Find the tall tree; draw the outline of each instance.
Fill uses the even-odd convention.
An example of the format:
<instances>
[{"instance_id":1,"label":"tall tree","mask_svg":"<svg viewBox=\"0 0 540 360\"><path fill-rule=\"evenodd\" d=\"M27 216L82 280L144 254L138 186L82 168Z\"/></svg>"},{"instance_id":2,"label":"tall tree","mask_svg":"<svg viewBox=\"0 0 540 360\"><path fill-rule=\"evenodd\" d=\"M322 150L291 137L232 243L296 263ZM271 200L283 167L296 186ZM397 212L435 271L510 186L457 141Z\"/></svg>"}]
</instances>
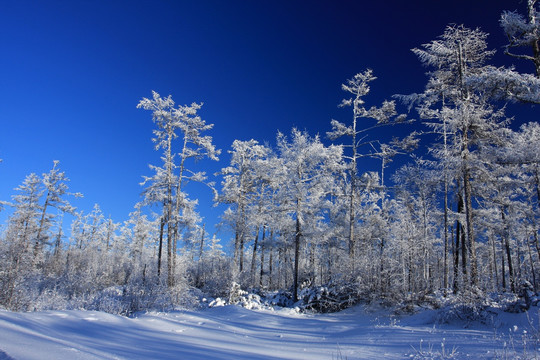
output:
<instances>
[{"instance_id":1,"label":"tall tree","mask_svg":"<svg viewBox=\"0 0 540 360\"><path fill-rule=\"evenodd\" d=\"M342 84L342 89L346 92L350 94L350 98L343 99L340 105L342 107L351 106L353 110L352 123L348 126L336 120L331 120L332 131L327 132L327 136L333 140L343 136L350 136L351 143L343 146L351 149L351 154L343 157L349 161L349 187L347 196L349 200L348 213L348 246L350 259L353 259L356 245L355 225L357 220L356 217L356 208L358 204L358 161L361 157L372 156L373 154L360 151L360 148L369 144L373 145L373 140L366 140L366 134L373 129L390 124L391 119L397 115L394 101L386 101L379 107L366 108L364 98L370 91L369 83L377 79L370 68L362 73L358 73L352 78L348 80L346 84ZM371 124L365 125L358 122L362 119L371 120L375 120L375 124ZM402 122L406 119L402 116L395 118L395 122ZM379 154L383 152L375 151Z\"/></svg>"},{"instance_id":2,"label":"tall tree","mask_svg":"<svg viewBox=\"0 0 540 360\"><path fill-rule=\"evenodd\" d=\"M342 170L342 148L338 146L325 147L318 137L311 138L307 133L293 129L290 140L284 135L279 132L277 140L277 148L281 166L275 175L281 181L281 187L278 195L281 208L289 214L294 221L294 240L293 245L294 251L293 290L294 301L298 299L300 255L302 241L310 238L309 234L317 229L316 223L321 220L326 206L325 199L332 192L335 174ZM311 224L308 228L307 224Z\"/></svg>"},{"instance_id":3,"label":"tall tree","mask_svg":"<svg viewBox=\"0 0 540 360\"><path fill-rule=\"evenodd\" d=\"M30 240L36 237L38 226L38 220L42 210L40 203L39 203L44 191L42 187L42 180L35 174L33 173L28 175L20 186L15 189L20 192L20 194L13 196L13 204L11 204L15 209L14 213L10 219L9 226L14 228L14 231L17 235L22 245L28 248Z\"/></svg>"},{"instance_id":4,"label":"tall tree","mask_svg":"<svg viewBox=\"0 0 540 360\"><path fill-rule=\"evenodd\" d=\"M206 182L205 172L194 172L186 167L186 161L190 159L199 159L207 157L213 160L218 160L219 150L215 149L210 136L203 135L202 133L212 128L213 124L208 124L197 115L197 111L201 108L202 104L194 103L190 105L176 106L170 95L163 99L157 92L153 91L153 99L143 98L136 107L152 111L152 118L157 127L153 132L154 136L155 150L163 149L163 167L151 166L155 173L154 177L145 177L144 183L150 183L146 191L146 202L162 204L160 240L161 245L165 227L167 231L167 282L169 287L174 287L174 282L177 242L182 229L182 217L185 210L191 211L191 203L183 189L188 181ZM179 140L180 144L178 153L176 151L175 140ZM161 265L161 257L157 262ZM178 155L179 161L175 160Z\"/></svg>"},{"instance_id":5,"label":"tall tree","mask_svg":"<svg viewBox=\"0 0 540 360\"><path fill-rule=\"evenodd\" d=\"M52 222L56 215L49 212L50 208L55 208L61 212L73 214L75 209L64 196L69 195L73 195L77 197L83 196L79 193L72 194L68 193L68 187L67 182L69 181L64 172L60 171L58 167L59 161L55 160L53 163L53 167L49 172L44 174L42 179L44 187L45 200L43 205L41 208L41 213L34 245L34 256L36 258L44 243L45 245L50 235L46 233L50 227Z\"/></svg>"},{"instance_id":6,"label":"tall tree","mask_svg":"<svg viewBox=\"0 0 540 360\"><path fill-rule=\"evenodd\" d=\"M260 167L259 161L265 159L270 153L270 149L254 140L245 141L235 140L232 145L232 150L228 151L231 155L230 166L222 169L220 173L224 178L222 185L222 191L218 198L219 202L231 205L225 216L225 220L230 223L234 231L234 261L239 271L243 272L244 261L243 257L244 251L244 246L249 232L249 228L252 222L247 208L253 203L256 190L258 183L265 181L258 170Z\"/></svg>"},{"instance_id":7,"label":"tall tree","mask_svg":"<svg viewBox=\"0 0 540 360\"><path fill-rule=\"evenodd\" d=\"M487 50L486 33L461 26L448 26L440 38L424 45L422 49L412 49L424 65L434 68L430 75L425 92L420 96L421 100L419 111L422 118L437 119L437 123L431 124L438 132L446 135L445 139L451 141L452 155L446 147L447 156L451 155L460 160L455 162L463 188L464 216L466 240L467 252L470 258L470 285L477 285L478 277L474 228L472 183L474 170L481 162L474 151L482 144L492 141L495 133L504 123L503 111L496 111L487 102L486 95L476 83L471 83L470 79L487 71L486 62L494 52Z\"/></svg>"}]
</instances>

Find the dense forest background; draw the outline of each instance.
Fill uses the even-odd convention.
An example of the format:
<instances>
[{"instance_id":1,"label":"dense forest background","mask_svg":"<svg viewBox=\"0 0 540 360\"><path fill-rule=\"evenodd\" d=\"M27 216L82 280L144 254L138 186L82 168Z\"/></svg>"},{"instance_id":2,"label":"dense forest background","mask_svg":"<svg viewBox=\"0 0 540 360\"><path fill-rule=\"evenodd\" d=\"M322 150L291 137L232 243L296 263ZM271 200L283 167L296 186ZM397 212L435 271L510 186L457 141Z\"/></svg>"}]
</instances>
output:
<instances>
[{"instance_id":1,"label":"dense forest background","mask_svg":"<svg viewBox=\"0 0 540 360\"><path fill-rule=\"evenodd\" d=\"M155 92L137 105L154 123L152 139L162 162L151 165L142 183L143 195L126 221L120 222L105 216L97 204L89 214L78 211L72 204L80 194L70 192L68 178L56 159L49 173L28 175L10 199L2 199L1 210L10 214L0 236L0 306L10 310L34 310L56 308L86 308L126 314L145 309L197 305L206 297L226 297L232 302L242 289L273 296L280 305L299 304L320 311L338 310L362 300L379 300L391 304L416 303L435 296L451 297L462 304L480 304L492 294L511 293L526 300L540 285L540 125L536 118L515 119L509 109L540 103L540 16L537 0L529 0L525 12L503 12L499 22L508 39L504 52L516 62L528 62L533 71L526 73L489 63L493 53L483 31L450 24L439 38L412 50L428 71L423 93L392 96L380 104L365 103L377 70L365 69L344 82L342 107L350 109L349 119L333 120L317 135L293 128L289 133L278 133L273 144L235 140L225 155L216 148L210 135L213 127L199 116L202 104L181 105ZM226 204L219 224L231 234L230 240L211 236L197 210L198 199L186 190L187 183L205 183L218 204ZM229 161L217 174L205 174L192 166L197 161L221 160ZM363 168L365 158L372 159L370 169ZM74 218L67 229L64 216ZM391 173L390 162L399 163Z\"/></svg>"}]
</instances>

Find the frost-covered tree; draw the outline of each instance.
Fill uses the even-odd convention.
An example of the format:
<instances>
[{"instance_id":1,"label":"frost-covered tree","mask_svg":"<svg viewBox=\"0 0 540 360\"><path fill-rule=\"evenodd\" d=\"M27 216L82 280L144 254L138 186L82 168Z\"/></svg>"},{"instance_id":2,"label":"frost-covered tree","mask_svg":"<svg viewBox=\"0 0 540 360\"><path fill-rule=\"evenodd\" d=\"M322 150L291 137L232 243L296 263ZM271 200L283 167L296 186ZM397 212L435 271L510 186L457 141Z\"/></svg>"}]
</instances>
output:
<instances>
[{"instance_id":1,"label":"frost-covered tree","mask_svg":"<svg viewBox=\"0 0 540 360\"><path fill-rule=\"evenodd\" d=\"M230 259L223 250L220 240L214 235L205 247L204 255L199 258L197 266L198 280L198 286L206 292L213 296L226 296L232 284L232 270L233 266Z\"/></svg>"},{"instance_id":2,"label":"frost-covered tree","mask_svg":"<svg viewBox=\"0 0 540 360\"><path fill-rule=\"evenodd\" d=\"M42 207L40 203L43 192L42 181L37 175L32 173L26 177L22 184L14 190L20 192L12 197L13 202L8 204L14 207L14 212L9 219L7 228L0 242L0 282L2 291L0 293L0 303L9 308L17 308L19 300L17 295L25 277L32 271L32 254L33 242L37 234Z\"/></svg>"},{"instance_id":3,"label":"frost-covered tree","mask_svg":"<svg viewBox=\"0 0 540 360\"><path fill-rule=\"evenodd\" d=\"M154 221L149 220L146 214L142 214L141 207L136 205L135 211L130 214L130 218L127 223L132 226L132 234L131 249L132 257L136 260L141 261L143 253L144 248L150 245L153 240L153 236L155 232L156 225Z\"/></svg>"},{"instance_id":4,"label":"frost-covered tree","mask_svg":"<svg viewBox=\"0 0 540 360\"><path fill-rule=\"evenodd\" d=\"M329 147L323 145L318 137L311 138L307 133L293 129L290 140L279 132L277 140L277 148L278 156L281 162L280 167L274 176L279 179L281 186L278 193L279 203L281 210L287 212L294 221L295 226L293 243L294 251L293 296L296 302L298 294L301 248L307 240L315 241L318 228L317 223L323 219L325 210L328 206L326 202L327 196L333 191L334 179L335 174L342 171L342 147L333 145Z\"/></svg>"},{"instance_id":5,"label":"frost-covered tree","mask_svg":"<svg viewBox=\"0 0 540 360\"><path fill-rule=\"evenodd\" d=\"M503 11L500 20L500 24L508 38L508 43L505 47L505 53L516 59L527 60L533 63L535 70L534 74L517 72L513 67L482 66L482 72L471 73L464 79L469 87L495 100L514 101L525 103L540 104L540 19L537 0L526 0L527 6L527 16L523 16L516 11ZM525 51L521 53L514 52L519 48L530 48L530 54Z\"/></svg>"},{"instance_id":6,"label":"frost-covered tree","mask_svg":"<svg viewBox=\"0 0 540 360\"><path fill-rule=\"evenodd\" d=\"M239 271L242 272L244 264L244 247L246 239L250 232L249 228L252 224L252 219L250 217L249 208L254 200L256 190L259 184L265 180L258 171L261 165L260 162L270 154L270 149L254 140L245 141L235 140L232 145L232 150L228 151L231 155L230 166L222 169L220 173L224 178L222 185L222 190L218 198L220 203L231 204L223 219L233 228L234 234L234 257L235 263Z\"/></svg>"},{"instance_id":7,"label":"frost-covered tree","mask_svg":"<svg viewBox=\"0 0 540 360\"><path fill-rule=\"evenodd\" d=\"M106 237L105 226L105 217L101 209L98 204L94 204L94 206L91 212L87 214L85 223L86 227L85 232L88 238L87 243L96 248L102 251L106 251L106 246L104 246Z\"/></svg>"},{"instance_id":8,"label":"frost-covered tree","mask_svg":"<svg viewBox=\"0 0 540 360\"><path fill-rule=\"evenodd\" d=\"M52 207L63 213L74 213L75 209L64 196L71 195L78 197L83 196L79 193L69 194L67 182L70 180L65 175L65 173L59 170L58 167L59 161L55 160L53 164L53 168L47 173L43 174L42 181L43 181L45 198L44 203L41 208L41 213L34 245L34 256L36 257L42 248L43 245L48 242L49 236L48 231L56 215L49 212Z\"/></svg>"},{"instance_id":9,"label":"frost-covered tree","mask_svg":"<svg viewBox=\"0 0 540 360\"><path fill-rule=\"evenodd\" d=\"M356 216L356 208L358 205L358 161L361 157L374 156L371 150L377 142L372 139L366 139L368 132L379 127L389 125L392 120L394 123L403 122L406 118L403 116L396 117L395 101L386 101L379 107L366 108L364 98L369 93L370 89L369 83L376 79L370 68L362 73L358 73L352 78L348 80L346 84L342 84L342 88L345 92L349 93L351 97L342 100L340 107L351 106L353 110L353 114L352 123L348 126L336 120L331 120L332 131L327 132L327 136L333 140L343 136L350 136L351 143L343 146L351 149L351 154L343 155L349 162L349 184L346 197L347 195L349 201L348 210L348 243L349 255L353 260L356 244L355 225L357 221ZM361 152L360 148L367 145L372 145L367 152ZM375 123L367 124L360 123L361 119L375 121ZM384 151L384 146L379 150L375 150L375 154L382 155ZM383 160L382 168L384 169L385 165ZM388 159L386 156L381 159Z\"/></svg>"},{"instance_id":10,"label":"frost-covered tree","mask_svg":"<svg viewBox=\"0 0 540 360\"><path fill-rule=\"evenodd\" d=\"M28 175L20 186L15 189L20 192L20 194L13 196L13 203L11 204L15 210L10 220L9 225L17 235L19 239L24 246L29 247L30 240L36 236L38 228L38 222L42 209L40 202L43 192L41 179L35 174L33 173Z\"/></svg>"},{"instance_id":11,"label":"frost-covered tree","mask_svg":"<svg viewBox=\"0 0 540 360\"><path fill-rule=\"evenodd\" d=\"M441 285L437 282L436 265L438 260L435 254L439 253L439 240L437 232L440 227L437 192L441 179L437 170L430 168L425 160L416 158L413 164L405 165L398 170L394 176L394 180L397 184L396 191L396 197L397 201L393 203L392 215L399 228L394 230L394 240L398 242L402 250L407 252L402 258L408 271L404 273L408 285L406 291L431 291ZM448 275L443 271L442 278ZM443 286L447 285L443 279Z\"/></svg>"},{"instance_id":12,"label":"frost-covered tree","mask_svg":"<svg viewBox=\"0 0 540 360\"><path fill-rule=\"evenodd\" d=\"M478 148L494 141L497 137L496 133L504 124L504 116L502 111L497 111L488 103L489 99L478 85L469 81L473 77L481 75L486 71L486 62L494 52L487 50L486 38L487 34L477 29L473 30L460 26L448 26L440 38L424 45L422 49L412 49L423 64L433 68L425 91L420 97L419 113L423 119L435 119L439 121L430 124L438 134L444 134L444 139L448 142L444 149L446 157L452 157L462 188L463 206L466 240L467 251L461 254L470 256L470 284L477 285L478 275L474 227L472 182L474 173L483 162L478 156Z\"/></svg>"},{"instance_id":13,"label":"frost-covered tree","mask_svg":"<svg viewBox=\"0 0 540 360\"><path fill-rule=\"evenodd\" d=\"M156 173L151 177L145 177L144 184L149 184L145 192L145 198L148 203L156 203L162 206L160 237L160 255L165 227L167 231L167 282L170 287L174 286L175 265L178 239L184 227L182 221L192 215L183 212L190 212L193 206L187 195L183 189L187 182L192 181L206 182L205 172L195 172L186 167L186 161L192 159L196 160L207 157L213 160L218 160L219 150L215 149L210 136L202 133L213 128L213 124L207 124L197 113L203 104L194 103L190 105L176 106L170 95L163 99L157 92L153 91L153 99L143 98L136 107L152 111L152 118L157 127L153 132L154 136L153 140L156 150L163 149L162 166L150 166ZM161 256L158 256L158 272L161 266ZM181 143L177 148L176 142Z\"/></svg>"},{"instance_id":14,"label":"frost-covered tree","mask_svg":"<svg viewBox=\"0 0 540 360\"><path fill-rule=\"evenodd\" d=\"M540 156L537 149L540 145L540 126L536 121L522 125L519 131L513 131L504 138L504 144L499 151L495 151L491 154L494 158L492 165L494 172L500 174L489 180L491 187L496 186L497 192L486 199L486 201L497 201L499 210L498 215L506 225L506 230L502 233L510 243L514 242L514 246L506 246L506 239L504 249L509 257L510 250L518 253L522 247L521 256L516 256L518 263L524 256L528 257L530 268L525 271L526 275L516 278L516 284L521 280L530 281L536 288L537 276L535 268L539 269L540 251L538 240L540 231ZM523 246L519 246L514 239L523 239ZM506 263L510 266L512 259L508 258ZM500 230L494 234L501 234ZM504 280L504 272L501 279Z\"/></svg>"},{"instance_id":15,"label":"frost-covered tree","mask_svg":"<svg viewBox=\"0 0 540 360\"><path fill-rule=\"evenodd\" d=\"M505 53L515 58L531 61L534 64L536 72L536 77L540 78L540 13L537 0L527 0L527 14L524 16L516 11L505 11L501 14L500 23L508 39L508 43L505 47ZM533 54L527 54L526 53L518 54L513 51L518 48L528 48Z\"/></svg>"}]
</instances>

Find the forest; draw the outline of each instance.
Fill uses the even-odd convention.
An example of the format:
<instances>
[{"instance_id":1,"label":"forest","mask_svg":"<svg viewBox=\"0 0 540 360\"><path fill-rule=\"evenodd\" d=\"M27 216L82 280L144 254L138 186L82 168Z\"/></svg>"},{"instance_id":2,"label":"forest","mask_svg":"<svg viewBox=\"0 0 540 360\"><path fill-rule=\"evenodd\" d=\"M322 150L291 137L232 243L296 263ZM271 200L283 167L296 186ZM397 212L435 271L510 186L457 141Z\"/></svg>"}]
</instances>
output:
<instances>
[{"instance_id":1,"label":"forest","mask_svg":"<svg viewBox=\"0 0 540 360\"><path fill-rule=\"evenodd\" d=\"M348 109L349 119L331 120L318 136L294 127L289 133L278 132L272 144L237 140L223 153L215 146L211 135L213 126L201 117L202 102L179 106L171 97L154 92L135 105L153 122L152 140L162 162L150 165L142 180L142 197L125 221L120 222L106 217L98 205L87 214L71 205L82 194L70 192L69 175L62 170L60 161L54 160L49 173L27 175L10 199L0 199L0 211L10 214L0 233L0 308L15 311L58 309L88 309L128 315L141 310L195 307L219 297L233 303L247 293L257 294L280 306L297 306L323 312L342 310L361 301L380 301L389 305L411 305L446 297L461 305L480 306L488 299L507 293L516 297L515 310L528 308L534 293L540 291L540 124L537 119L514 119L507 106L537 106L540 102L540 12L537 0L528 0L525 12L502 12L499 22L508 40L503 50L508 57L535 70L528 73L490 63L493 53L485 31L452 24L437 38L412 50L427 73L423 93L399 95L387 94L389 100L373 105L365 102L378 69L364 69L342 83L343 99L339 106ZM230 239L212 237L197 209L198 199L185 188L192 182L204 183L216 202L227 207L219 218ZM216 175L194 170L195 161L227 161ZM376 170L363 168L365 158L378 165ZM67 229L64 215L74 219ZM382 134L395 134L388 142ZM391 162L400 164L390 173Z\"/></svg>"}]
</instances>

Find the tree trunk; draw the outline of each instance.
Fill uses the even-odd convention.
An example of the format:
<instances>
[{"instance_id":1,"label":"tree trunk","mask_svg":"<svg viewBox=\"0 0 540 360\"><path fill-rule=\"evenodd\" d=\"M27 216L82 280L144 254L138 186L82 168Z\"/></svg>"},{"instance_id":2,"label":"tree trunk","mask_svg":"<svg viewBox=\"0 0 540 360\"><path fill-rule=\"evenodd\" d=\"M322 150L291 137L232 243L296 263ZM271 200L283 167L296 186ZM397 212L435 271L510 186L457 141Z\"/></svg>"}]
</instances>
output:
<instances>
[{"instance_id":1,"label":"tree trunk","mask_svg":"<svg viewBox=\"0 0 540 360\"><path fill-rule=\"evenodd\" d=\"M540 41L538 33L535 41L532 41L533 58L534 58L533 62L535 66L537 78L540 78ZM535 26L537 17L536 12L535 4L538 0L528 0L527 5L529 25Z\"/></svg>"},{"instance_id":2,"label":"tree trunk","mask_svg":"<svg viewBox=\"0 0 540 360\"><path fill-rule=\"evenodd\" d=\"M161 273L162 253L163 243L163 237L165 222L164 218L162 217L160 221L160 228L159 239L158 258L157 270L158 282L160 277Z\"/></svg>"},{"instance_id":3,"label":"tree trunk","mask_svg":"<svg viewBox=\"0 0 540 360\"><path fill-rule=\"evenodd\" d=\"M495 274L495 282L496 286L494 290L497 291L498 291L499 282L498 275L497 260L496 262L497 255L495 243L495 240L491 234L489 238L492 246L493 257L492 261L494 274Z\"/></svg>"},{"instance_id":4,"label":"tree trunk","mask_svg":"<svg viewBox=\"0 0 540 360\"><path fill-rule=\"evenodd\" d=\"M34 262L36 261L38 254L41 249L43 241L42 240L42 234L45 223L46 212L49 205L50 199L50 190L47 194L44 206L42 212L38 230L34 246Z\"/></svg>"},{"instance_id":5,"label":"tree trunk","mask_svg":"<svg viewBox=\"0 0 540 360\"><path fill-rule=\"evenodd\" d=\"M471 187L470 172L467 164L464 173L464 183L465 203L466 225L466 229L468 253L470 258L471 274L470 282L472 286L476 286L478 282L477 262L476 255L476 249L474 238L473 228L472 203L472 191Z\"/></svg>"},{"instance_id":6,"label":"tree trunk","mask_svg":"<svg viewBox=\"0 0 540 360\"><path fill-rule=\"evenodd\" d=\"M269 259L268 274L269 287L272 291L273 289L273 280L274 276L273 271L273 252L274 254L273 246L270 247L269 255ZM270 237L273 238L273 234L271 230L271 232Z\"/></svg>"},{"instance_id":7,"label":"tree trunk","mask_svg":"<svg viewBox=\"0 0 540 360\"><path fill-rule=\"evenodd\" d=\"M538 236L538 232L539 231L535 230L533 232L535 248L536 248L538 259L539 262L540 260L540 248Z\"/></svg>"},{"instance_id":8,"label":"tree trunk","mask_svg":"<svg viewBox=\"0 0 540 360\"><path fill-rule=\"evenodd\" d=\"M444 294L447 295L448 285L448 224L448 186L447 181L445 178L444 189L444 253L443 276L443 282Z\"/></svg>"},{"instance_id":9,"label":"tree trunk","mask_svg":"<svg viewBox=\"0 0 540 360\"><path fill-rule=\"evenodd\" d=\"M505 264L504 250L502 250L501 253L501 262L502 264L501 269L502 283L503 291L506 291L507 287L506 281ZM502 237L501 236L502 249L504 249L504 241Z\"/></svg>"},{"instance_id":10,"label":"tree trunk","mask_svg":"<svg viewBox=\"0 0 540 360\"><path fill-rule=\"evenodd\" d=\"M453 293L456 295L459 289L458 285L459 269L459 253L460 249L459 236L459 221L456 221L456 231L455 242L452 240L453 266ZM454 233L452 229L452 239L455 238L454 237Z\"/></svg>"},{"instance_id":11,"label":"tree trunk","mask_svg":"<svg viewBox=\"0 0 540 360\"><path fill-rule=\"evenodd\" d=\"M511 250L509 240L509 235L508 231L509 231L506 220L505 212L503 208L501 208L501 218L504 226L503 233L503 239L507 257L509 274L510 284L510 288L513 293L517 292L516 291L515 284L515 279L512 259L511 254Z\"/></svg>"},{"instance_id":12,"label":"tree trunk","mask_svg":"<svg viewBox=\"0 0 540 360\"><path fill-rule=\"evenodd\" d=\"M463 277L462 280L462 284L467 284L468 282L467 256L468 252L467 250L468 244L465 237L465 230L463 224L458 220L457 224L456 235L457 236L456 243L458 242L461 250L462 272ZM464 202L461 193L458 193L458 213L462 214L464 210Z\"/></svg>"},{"instance_id":13,"label":"tree trunk","mask_svg":"<svg viewBox=\"0 0 540 360\"><path fill-rule=\"evenodd\" d=\"M263 288L264 265L265 257L265 240L266 226L263 226L263 233L261 247L260 264L260 268L259 287Z\"/></svg>"},{"instance_id":14,"label":"tree trunk","mask_svg":"<svg viewBox=\"0 0 540 360\"><path fill-rule=\"evenodd\" d=\"M169 211L167 230L167 283L169 288L172 288L174 285L174 279L173 258L172 260L173 254L173 232L174 230L172 224L171 215ZM168 209L171 212L171 206L169 202Z\"/></svg>"},{"instance_id":15,"label":"tree trunk","mask_svg":"<svg viewBox=\"0 0 540 360\"><path fill-rule=\"evenodd\" d=\"M349 253L349 258L352 262L353 270L354 275L355 253L355 246L356 248L355 239L355 202L356 188L357 166L357 156L356 129L357 124L358 112L357 103L355 102L353 110L352 138L352 152L353 150L351 165L351 179L349 213L349 237L348 241Z\"/></svg>"},{"instance_id":16,"label":"tree trunk","mask_svg":"<svg viewBox=\"0 0 540 360\"><path fill-rule=\"evenodd\" d=\"M255 278L256 262L256 258L258 247L259 234L260 230L259 226L257 226L256 231L256 236L255 236L253 249L252 256L250 273L252 286L255 286Z\"/></svg>"},{"instance_id":17,"label":"tree trunk","mask_svg":"<svg viewBox=\"0 0 540 360\"><path fill-rule=\"evenodd\" d=\"M529 258L530 266L531 266L531 270L533 285L533 290L536 294L537 285L536 284L536 279L535 268L534 266L532 253L530 245L527 240L527 246Z\"/></svg>"},{"instance_id":18,"label":"tree trunk","mask_svg":"<svg viewBox=\"0 0 540 360\"><path fill-rule=\"evenodd\" d=\"M171 124L167 124L167 132L168 136L167 141L166 155L167 187L165 212L164 216L167 227L167 284L170 289L174 286L174 280L173 276L174 272L172 255L173 257L173 238L174 224L172 211L173 207L172 200L173 202L173 176L172 139L174 134L173 129Z\"/></svg>"},{"instance_id":19,"label":"tree trunk","mask_svg":"<svg viewBox=\"0 0 540 360\"><path fill-rule=\"evenodd\" d=\"M295 240L294 261L294 265L293 294L294 302L298 302L298 283L299 263L300 247L301 231L300 216L297 212L296 221L296 229Z\"/></svg>"},{"instance_id":20,"label":"tree trunk","mask_svg":"<svg viewBox=\"0 0 540 360\"><path fill-rule=\"evenodd\" d=\"M515 293L516 292L515 283L514 271L512 263L511 251L509 241L509 240L505 235L504 241L506 253L507 257L509 274L510 284L510 290Z\"/></svg>"},{"instance_id":21,"label":"tree trunk","mask_svg":"<svg viewBox=\"0 0 540 360\"><path fill-rule=\"evenodd\" d=\"M205 224L203 224L202 233L200 243L199 252L198 256L197 269L196 282L199 286L202 285L201 280L201 270L204 247L205 229Z\"/></svg>"}]
</instances>

